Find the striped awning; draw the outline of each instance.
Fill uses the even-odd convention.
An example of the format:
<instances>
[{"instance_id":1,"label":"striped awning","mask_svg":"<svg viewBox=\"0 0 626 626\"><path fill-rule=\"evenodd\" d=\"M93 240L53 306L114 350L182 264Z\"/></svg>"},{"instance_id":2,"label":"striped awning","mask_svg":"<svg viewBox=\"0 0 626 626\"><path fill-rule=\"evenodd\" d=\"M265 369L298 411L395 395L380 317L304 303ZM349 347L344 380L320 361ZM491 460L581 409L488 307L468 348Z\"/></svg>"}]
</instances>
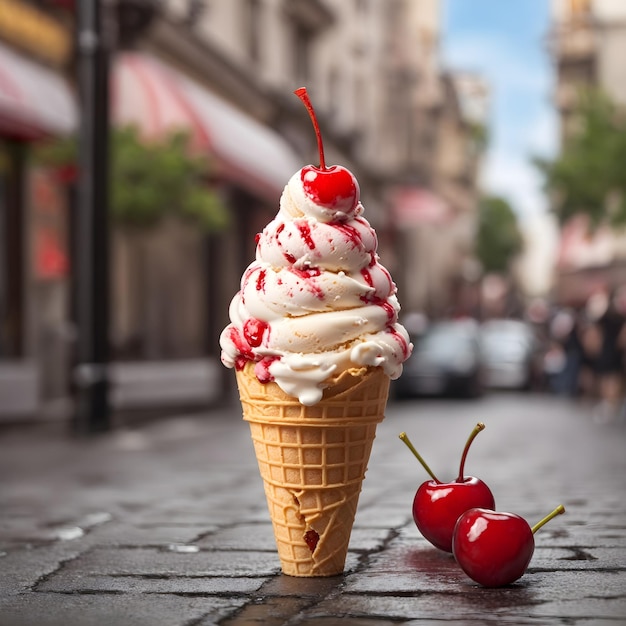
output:
<instances>
[{"instance_id":1,"label":"striped awning","mask_svg":"<svg viewBox=\"0 0 626 626\"><path fill-rule=\"evenodd\" d=\"M114 124L135 124L144 137L157 137L171 130L182 129L190 133L193 149L212 155L220 176L236 182L245 188L275 202L290 176L302 166L301 161L283 138L275 132L239 110L204 86L153 56L145 53L127 52L118 55L113 66L112 89L112 115Z\"/></svg>"},{"instance_id":2,"label":"striped awning","mask_svg":"<svg viewBox=\"0 0 626 626\"><path fill-rule=\"evenodd\" d=\"M389 194L393 217L397 226L408 227L429 224L442 224L448 222L451 216L451 207L443 198L428 189L421 187L406 186L396 188Z\"/></svg>"},{"instance_id":3,"label":"striped awning","mask_svg":"<svg viewBox=\"0 0 626 626\"><path fill-rule=\"evenodd\" d=\"M75 97L68 84L60 75L27 59L0 43L0 134L26 140L32 140L44 137L70 134L77 128L78 116Z\"/></svg>"}]
</instances>

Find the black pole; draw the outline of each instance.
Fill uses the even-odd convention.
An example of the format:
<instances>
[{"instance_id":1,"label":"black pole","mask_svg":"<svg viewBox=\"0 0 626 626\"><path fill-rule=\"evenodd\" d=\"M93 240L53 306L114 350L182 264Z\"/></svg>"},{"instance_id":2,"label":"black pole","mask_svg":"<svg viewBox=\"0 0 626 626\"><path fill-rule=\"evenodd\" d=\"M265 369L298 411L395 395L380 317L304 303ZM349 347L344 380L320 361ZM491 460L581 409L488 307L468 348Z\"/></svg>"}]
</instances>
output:
<instances>
[{"instance_id":1,"label":"black pole","mask_svg":"<svg viewBox=\"0 0 626 626\"><path fill-rule=\"evenodd\" d=\"M78 32L78 81L81 118L78 146L78 171L76 225L76 245L74 279L77 331L76 360L73 380L75 393L74 429L81 435L107 431L110 427L109 384L108 370L109 354L108 332L109 320L109 222L108 218L109 126L109 49L101 0L80 0L77 4Z\"/></svg>"}]
</instances>

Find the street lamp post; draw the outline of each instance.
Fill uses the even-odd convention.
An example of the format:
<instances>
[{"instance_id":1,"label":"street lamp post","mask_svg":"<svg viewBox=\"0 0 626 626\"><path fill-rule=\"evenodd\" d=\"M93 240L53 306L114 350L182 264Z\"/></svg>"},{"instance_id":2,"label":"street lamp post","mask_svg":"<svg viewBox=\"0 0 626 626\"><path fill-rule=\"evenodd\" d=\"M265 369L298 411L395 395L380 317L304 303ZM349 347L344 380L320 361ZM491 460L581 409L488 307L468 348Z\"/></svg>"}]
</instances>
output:
<instances>
[{"instance_id":1,"label":"street lamp post","mask_svg":"<svg viewBox=\"0 0 626 626\"><path fill-rule=\"evenodd\" d=\"M75 268L74 279L77 333L75 366L73 379L75 394L74 430L81 434L90 434L110 429L109 382L108 372L109 352L109 221L108 217L109 181L109 45L101 0L80 0L77 4L78 85L81 116L78 146L78 167Z\"/></svg>"}]
</instances>

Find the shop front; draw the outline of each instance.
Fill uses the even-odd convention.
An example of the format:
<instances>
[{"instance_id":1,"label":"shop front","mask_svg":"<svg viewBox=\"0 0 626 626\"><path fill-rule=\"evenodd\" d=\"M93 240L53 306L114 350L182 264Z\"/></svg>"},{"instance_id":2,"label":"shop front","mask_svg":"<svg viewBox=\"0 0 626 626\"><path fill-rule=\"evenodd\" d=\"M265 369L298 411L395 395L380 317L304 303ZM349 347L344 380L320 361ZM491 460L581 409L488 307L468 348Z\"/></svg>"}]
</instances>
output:
<instances>
[{"instance_id":1,"label":"shop front","mask_svg":"<svg viewBox=\"0 0 626 626\"><path fill-rule=\"evenodd\" d=\"M42 398L52 399L65 395L65 382L59 375L58 359L63 352L62 329L67 327L68 251L68 205L62 187L50 173L36 168L33 157L36 147L48 139L71 134L77 126L77 113L72 88L63 74L71 58L71 32L60 14L48 13L28 3L15 0L0 0L0 419L13 419L39 410ZM47 368L43 355L50 355L57 364Z\"/></svg>"}]
</instances>

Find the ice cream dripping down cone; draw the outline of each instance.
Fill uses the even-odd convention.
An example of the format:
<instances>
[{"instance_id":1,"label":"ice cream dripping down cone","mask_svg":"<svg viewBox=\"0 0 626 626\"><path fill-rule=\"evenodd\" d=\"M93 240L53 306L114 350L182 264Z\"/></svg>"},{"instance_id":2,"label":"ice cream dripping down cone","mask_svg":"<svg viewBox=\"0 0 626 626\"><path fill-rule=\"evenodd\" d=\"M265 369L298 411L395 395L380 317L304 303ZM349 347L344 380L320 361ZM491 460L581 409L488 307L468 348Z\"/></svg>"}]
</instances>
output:
<instances>
[{"instance_id":1,"label":"ice cream dripping down cone","mask_svg":"<svg viewBox=\"0 0 626 626\"><path fill-rule=\"evenodd\" d=\"M274 383L259 383L251 364L236 372L244 419L249 423L260 473L262 478L282 569L285 574L302 577L333 576L343 572L361 487L366 472L377 424L383 419L389 388L389 377L379 368L344 373L317 404L308 408L286 394Z\"/></svg>"}]
</instances>

